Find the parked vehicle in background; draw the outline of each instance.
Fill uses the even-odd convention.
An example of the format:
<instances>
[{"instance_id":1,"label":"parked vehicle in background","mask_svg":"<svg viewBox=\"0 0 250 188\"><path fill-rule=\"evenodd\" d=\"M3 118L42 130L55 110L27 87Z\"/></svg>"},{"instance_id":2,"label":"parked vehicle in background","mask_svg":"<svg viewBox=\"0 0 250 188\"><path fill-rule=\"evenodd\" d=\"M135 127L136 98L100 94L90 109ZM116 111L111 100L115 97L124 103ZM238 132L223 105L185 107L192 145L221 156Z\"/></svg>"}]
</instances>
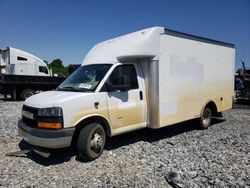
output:
<instances>
[{"instance_id":1,"label":"parked vehicle in background","mask_svg":"<svg viewBox=\"0 0 250 188\"><path fill-rule=\"evenodd\" d=\"M237 101L242 100L250 100L250 68L247 68L243 59L241 59L242 64L242 68L237 71L235 77L235 98Z\"/></svg>"},{"instance_id":2,"label":"parked vehicle in background","mask_svg":"<svg viewBox=\"0 0 250 188\"><path fill-rule=\"evenodd\" d=\"M4 49L0 49L0 94L7 96L9 93L13 99L16 100L20 99L24 100L39 91L45 91L54 89L66 78L62 77L54 77L45 62L33 55L27 52L17 49L10 47Z\"/></svg>"},{"instance_id":3,"label":"parked vehicle in background","mask_svg":"<svg viewBox=\"0 0 250 188\"><path fill-rule=\"evenodd\" d=\"M25 101L22 111L22 118L18 123L18 130L23 139L34 146L53 149L66 147L76 144L79 156L84 159L91 160L95 159L101 155L104 147L107 136L113 136L146 127L156 129L188 120L198 118L202 128L208 128L213 116L220 116L222 111L232 108L232 101L234 93L234 83L235 51L234 45L167 29L160 27L153 27L99 43L92 48L85 58L80 68L72 74L54 91L44 92L31 97Z\"/></svg>"},{"instance_id":4,"label":"parked vehicle in background","mask_svg":"<svg viewBox=\"0 0 250 188\"><path fill-rule=\"evenodd\" d=\"M44 76L51 76L51 74L45 62L37 57L25 51L10 47L8 47L4 49L0 49L0 60L1 72L2 74L15 75Z\"/></svg>"}]
</instances>

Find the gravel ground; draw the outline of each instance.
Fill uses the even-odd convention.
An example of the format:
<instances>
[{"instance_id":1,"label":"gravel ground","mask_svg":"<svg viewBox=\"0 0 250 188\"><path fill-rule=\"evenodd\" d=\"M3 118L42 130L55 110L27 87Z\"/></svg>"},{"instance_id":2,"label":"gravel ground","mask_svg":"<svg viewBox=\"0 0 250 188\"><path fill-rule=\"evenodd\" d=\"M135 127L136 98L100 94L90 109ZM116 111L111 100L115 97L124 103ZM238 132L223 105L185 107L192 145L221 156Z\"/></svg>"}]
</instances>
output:
<instances>
[{"instance_id":1,"label":"gravel ground","mask_svg":"<svg viewBox=\"0 0 250 188\"><path fill-rule=\"evenodd\" d=\"M171 187L170 185L178 187L250 187L250 110L246 108L242 109L235 109L224 112L225 121L219 120L214 121L214 125L205 130L200 130L196 129L195 122L192 121L156 130L145 129L114 137L109 139L106 147L101 157L95 161L89 162L82 162L78 160L75 150L70 148L56 151L47 159L41 157L36 154L32 153L22 157L10 157L5 156L6 153L17 150L26 145L17 134L17 120L20 116L22 102L0 101L0 187L158 187Z\"/></svg>"}]
</instances>

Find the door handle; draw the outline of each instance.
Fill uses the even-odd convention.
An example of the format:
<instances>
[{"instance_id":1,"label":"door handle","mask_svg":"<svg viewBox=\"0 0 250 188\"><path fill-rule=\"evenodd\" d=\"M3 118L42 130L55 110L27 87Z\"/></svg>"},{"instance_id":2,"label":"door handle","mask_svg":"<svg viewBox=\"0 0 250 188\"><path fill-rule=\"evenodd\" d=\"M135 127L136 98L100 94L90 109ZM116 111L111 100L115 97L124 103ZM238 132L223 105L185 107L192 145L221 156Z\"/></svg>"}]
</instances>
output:
<instances>
[{"instance_id":1,"label":"door handle","mask_svg":"<svg viewBox=\"0 0 250 188\"><path fill-rule=\"evenodd\" d=\"M140 100L143 100L143 92L141 90L139 93Z\"/></svg>"},{"instance_id":2,"label":"door handle","mask_svg":"<svg viewBox=\"0 0 250 188\"><path fill-rule=\"evenodd\" d=\"M100 102L95 102L94 105L96 109L98 109L99 103Z\"/></svg>"}]
</instances>

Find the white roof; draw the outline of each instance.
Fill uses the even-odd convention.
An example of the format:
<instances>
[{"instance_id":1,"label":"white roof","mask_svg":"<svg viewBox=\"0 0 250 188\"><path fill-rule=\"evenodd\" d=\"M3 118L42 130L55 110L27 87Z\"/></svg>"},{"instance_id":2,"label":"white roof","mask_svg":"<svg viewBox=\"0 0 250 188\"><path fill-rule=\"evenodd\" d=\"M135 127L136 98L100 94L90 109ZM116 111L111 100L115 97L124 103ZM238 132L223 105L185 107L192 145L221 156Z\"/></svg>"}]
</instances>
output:
<instances>
[{"instance_id":1,"label":"white roof","mask_svg":"<svg viewBox=\"0 0 250 188\"><path fill-rule=\"evenodd\" d=\"M114 63L121 59L129 58L144 57L155 57L159 55L159 44L160 34L164 34L164 27L153 27L146 29L142 30L132 33L115 38L99 43L92 48L87 55L83 61L82 65L90 64L103 63Z\"/></svg>"},{"instance_id":2,"label":"white roof","mask_svg":"<svg viewBox=\"0 0 250 188\"><path fill-rule=\"evenodd\" d=\"M18 53L18 55L23 55L23 56L28 58L32 58L36 60L44 63L42 59L41 61L41 59L37 57L32 54L22 50L11 47L7 47L7 49L11 50L9 51L14 51Z\"/></svg>"}]
</instances>

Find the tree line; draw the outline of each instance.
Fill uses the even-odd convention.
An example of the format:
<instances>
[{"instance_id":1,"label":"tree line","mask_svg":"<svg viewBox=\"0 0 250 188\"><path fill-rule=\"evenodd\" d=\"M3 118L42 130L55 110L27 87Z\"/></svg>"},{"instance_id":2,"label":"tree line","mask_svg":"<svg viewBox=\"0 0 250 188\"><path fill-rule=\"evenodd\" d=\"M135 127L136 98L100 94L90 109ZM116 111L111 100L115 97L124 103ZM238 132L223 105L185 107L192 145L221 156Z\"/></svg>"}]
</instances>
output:
<instances>
[{"instance_id":1,"label":"tree line","mask_svg":"<svg viewBox=\"0 0 250 188\"><path fill-rule=\"evenodd\" d=\"M47 65L50 70L52 70L53 74L55 74L59 76L67 76L71 74L73 72L79 67L80 67L80 64L71 64L67 66L64 66L62 60L60 59L54 59L50 64L48 61L44 60L44 61Z\"/></svg>"}]
</instances>

